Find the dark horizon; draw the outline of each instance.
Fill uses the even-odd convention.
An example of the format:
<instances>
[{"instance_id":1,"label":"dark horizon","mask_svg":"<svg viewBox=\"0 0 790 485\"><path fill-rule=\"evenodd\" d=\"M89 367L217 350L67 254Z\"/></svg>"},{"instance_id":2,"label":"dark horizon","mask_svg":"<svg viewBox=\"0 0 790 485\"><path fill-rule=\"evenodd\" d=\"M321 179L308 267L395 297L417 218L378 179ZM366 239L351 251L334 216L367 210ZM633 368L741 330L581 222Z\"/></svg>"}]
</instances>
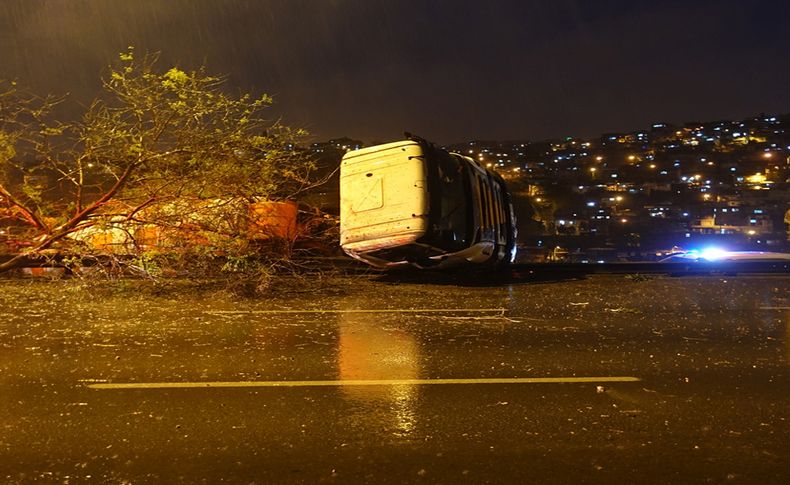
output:
<instances>
[{"instance_id":1,"label":"dark horizon","mask_svg":"<svg viewBox=\"0 0 790 485\"><path fill-rule=\"evenodd\" d=\"M760 113L790 113L790 62L790 5L779 1L678 1L650 2L561 0L557 2L497 1L484 4L468 1L243 1L91 1L6 0L0 8L0 52L4 52L0 78L15 79L37 92L72 93L73 101L85 103L98 92L100 72L131 44L140 52L161 52L162 68L175 64L188 69L205 64L212 73L227 73L229 89L273 94L276 103L271 115L311 131L313 141L349 136L367 141L398 139L405 130L446 145L472 139L513 140L543 140L570 136L581 137L646 128L655 122L681 123L693 120L742 119Z\"/></svg>"}]
</instances>

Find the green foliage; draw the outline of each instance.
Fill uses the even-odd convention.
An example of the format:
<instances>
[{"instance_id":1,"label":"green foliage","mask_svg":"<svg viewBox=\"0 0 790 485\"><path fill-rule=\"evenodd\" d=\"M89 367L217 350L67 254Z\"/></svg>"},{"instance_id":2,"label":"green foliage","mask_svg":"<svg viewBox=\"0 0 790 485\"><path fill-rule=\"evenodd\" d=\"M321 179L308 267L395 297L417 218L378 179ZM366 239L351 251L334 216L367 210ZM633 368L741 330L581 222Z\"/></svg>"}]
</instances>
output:
<instances>
[{"instance_id":1,"label":"green foliage","mask_svg":"<svg viewBox=\"0 0 790 485\"><path fill-rule=\"evenodd\" d=\"M0 131L0 163L3 163L13 159L16 154L15 145L15 141L10 134Z\"/></svg>"},{"instance_id":2,"label":"green foliage","mask_svg":"<svg viewBox=\"0 0 790 485\"><path fill-rule=\"evenodd\" d=\"M156 56L147 56L139 61L130 50L105 81L106 89L112 96L94 104L82 127L85 138L92 147L96 158L137 162L142 166L139 174L149 180L153 178L160 180L178 178L189 183L179 187L181 193L205 197L286 198L298 192L308 181L307 176L313 167L312 162L292 148L304 132L266 121L262 113L273 101L267 94L254 99L249 93L234 98L221 90L225 79L207 74L204 68L188 71L174 67L162 73L155 71ZM129 190L151 192L152 186L129 186Z\"/></svg>"}]
</instances>

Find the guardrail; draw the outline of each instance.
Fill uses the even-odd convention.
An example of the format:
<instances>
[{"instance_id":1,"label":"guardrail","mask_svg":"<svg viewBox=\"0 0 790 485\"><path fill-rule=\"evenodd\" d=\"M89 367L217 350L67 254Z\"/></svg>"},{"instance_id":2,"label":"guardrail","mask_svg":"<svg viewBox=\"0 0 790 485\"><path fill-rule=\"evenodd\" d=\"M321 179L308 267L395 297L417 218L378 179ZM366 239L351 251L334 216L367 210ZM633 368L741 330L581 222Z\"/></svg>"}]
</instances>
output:
<instances>
[{"instance_id":1,"label":"guardrail","mask_svg":"<svg viewBox=\"0 0 790 485\"><path fill-rule=\"evenodd\" d=\"M785 260L781 261L700 261L678 262L620 262L598 263L522 263L513 265L512 270L516 273L549 273L553 272L562 273L595 274L661 274L678 275L701 274L750 274L763 273L770 274L785 273L790 274L790 261Z\"/></svg>"}]
</instances>

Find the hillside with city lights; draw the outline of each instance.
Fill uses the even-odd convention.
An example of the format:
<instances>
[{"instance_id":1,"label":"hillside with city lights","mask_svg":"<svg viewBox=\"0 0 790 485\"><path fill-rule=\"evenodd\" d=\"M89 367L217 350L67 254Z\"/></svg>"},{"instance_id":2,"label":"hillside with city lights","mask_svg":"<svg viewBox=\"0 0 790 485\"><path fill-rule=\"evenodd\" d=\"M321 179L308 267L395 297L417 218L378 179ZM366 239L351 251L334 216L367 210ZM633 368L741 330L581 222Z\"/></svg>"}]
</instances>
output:
<instances>
[{"instance_id":1,"label":"hillside with city lights","mask_svg":"<svg viewBox=\"0 0 790 485\"><path fill-rule=\"evenodd\" d=\"M789 248L790 154L790 115L761 114L747 119L700 122L693 121L680 124L655 123L648 128L622 133L608 133L591 138L569 136L561 139L538 141L492 141L474 140L446 145L446 149L478 160L502 175L514 193L520 244L520 259L528 261L650 260L662 257L673 248L695 249L714 245L735 250L785 251ZM347 137L314 144L309 149L330 165L346 152L367 146L364 142Z\"/></svg>"}]
</instances>

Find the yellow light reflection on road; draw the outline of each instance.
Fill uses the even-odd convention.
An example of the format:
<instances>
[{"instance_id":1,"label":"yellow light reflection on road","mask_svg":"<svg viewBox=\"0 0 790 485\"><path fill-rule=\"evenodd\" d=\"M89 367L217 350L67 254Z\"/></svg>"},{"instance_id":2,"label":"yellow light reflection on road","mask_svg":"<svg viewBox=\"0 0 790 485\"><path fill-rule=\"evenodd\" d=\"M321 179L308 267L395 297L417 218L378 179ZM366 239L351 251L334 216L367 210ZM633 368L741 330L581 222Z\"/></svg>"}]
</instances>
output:
<instances>
[{"instance_id":1,"label":"yellow light reflection on road","mask_svg":"<svg viewBox=\"0 0 790 485\"><path fill-rule=\"evenodd\" d=\"M413 383L419 380L420 372L419 345L413 336L399 328L388 328L383 322L381 317L361 313L343 312L338 314L338 366L339 382L357 382L372 383L389 381L390 385L372 387L368 384L358 385L343 385L343 394L349 399L373 405L378 409L378 413L386 413L385 419L392 420L395 435L405 436L412 432L417 424L417 416L415 405L418 389Z\"/></svg>"}]
</instances>

